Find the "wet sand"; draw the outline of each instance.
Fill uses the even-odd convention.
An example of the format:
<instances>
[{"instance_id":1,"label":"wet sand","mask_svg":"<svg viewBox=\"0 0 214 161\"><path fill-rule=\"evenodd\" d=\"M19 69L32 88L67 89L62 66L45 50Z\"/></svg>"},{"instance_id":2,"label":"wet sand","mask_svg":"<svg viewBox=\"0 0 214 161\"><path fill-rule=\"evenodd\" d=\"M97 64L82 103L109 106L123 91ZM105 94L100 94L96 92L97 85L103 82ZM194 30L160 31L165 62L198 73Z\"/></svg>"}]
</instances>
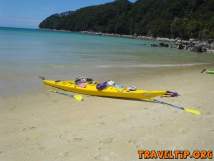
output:
<instances>
[{"instance_id":1,"label":"wet sand","mask_svg":"<svg viewBox=\"0 0 214 161\"><path fill-rule=\"evenodd\" d=\"M42 160L49 161L75 161L79 160L118 161L138 161L137 150L142 149L157 149L155 150L167 149L171 150L176 149L187 149L191 150L198 149L214 149L214 117L213 106L214 88L213 84L214 80L214 75L200 74L199 68L185 68L172 71L159 72L155 75L151 74L146 75L139 75L135 77L130 77L125 80L121 76L116 77L123 83L131 82L139 87L147 89L160 89L175 90L182 95L177 98L162 98L160 99L178 105L196 107L202 112L202 116L197 116L163 105L145 102L85 96L83 102L77 102L71 98L47 92L48 87L44 87L40 84L42 88L39 92L32 94L27 94L12 96L0 96L0 161L21 161L25 160L34 161Z\"/></svg>"}]
</instances>

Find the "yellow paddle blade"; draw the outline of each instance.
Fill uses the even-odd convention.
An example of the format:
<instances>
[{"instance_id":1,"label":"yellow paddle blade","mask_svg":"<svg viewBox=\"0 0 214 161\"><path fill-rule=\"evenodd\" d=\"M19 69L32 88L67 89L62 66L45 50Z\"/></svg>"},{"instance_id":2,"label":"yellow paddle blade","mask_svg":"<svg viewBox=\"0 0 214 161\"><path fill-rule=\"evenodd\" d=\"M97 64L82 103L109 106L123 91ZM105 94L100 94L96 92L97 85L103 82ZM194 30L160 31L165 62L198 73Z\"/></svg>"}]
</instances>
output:
<instances>
[{"instance_id":1,"label":"yellow paddle blade","mask_svg":"<svg viewBox=\"0 0 214 161\"><path fill-rule=\"evenodd\" d=\"M189 112L195 115L201 115L201 112L199 110L192 108L185 108L184 111Z\"/></svg>"},{"instance_id":2,"label":"yellow paddle blade","mask_svg":"<svg viewBox=\"0 0 214 161\"><path fill-rule=\"evenodd\" d=\"M83 101L83 96L81 95L74 95L74 97L73 95L74 99L78 101L79 102Z\"/></svg>"}]
</instances>

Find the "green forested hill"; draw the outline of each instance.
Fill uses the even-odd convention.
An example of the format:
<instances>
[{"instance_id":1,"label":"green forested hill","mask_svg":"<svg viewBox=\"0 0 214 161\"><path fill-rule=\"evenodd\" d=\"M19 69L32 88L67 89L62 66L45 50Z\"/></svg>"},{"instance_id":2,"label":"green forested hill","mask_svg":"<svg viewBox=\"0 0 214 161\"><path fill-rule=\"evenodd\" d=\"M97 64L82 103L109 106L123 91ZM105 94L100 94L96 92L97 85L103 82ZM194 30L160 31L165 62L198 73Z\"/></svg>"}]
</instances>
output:
<instances>
[{"instance_id":1,"label":"green forested hill","mask_svg":"<svg viewBox=\"0 0 214 161\"><path fill-rule=\"evenodd\" d=\"M38 27L43 28L76 31L91 31L108 33L129 34L133 34L158 37L156 36L174 38L179 37L184 39L193 38L206 39L210 38L214 38L214 0L139 0L134 3L132 3L127 0L116 0L113 2L101 5L93 6L82 8L73 12L66 12L58 14L55 14L45 19Z\"/></svg>"}]
</instances>

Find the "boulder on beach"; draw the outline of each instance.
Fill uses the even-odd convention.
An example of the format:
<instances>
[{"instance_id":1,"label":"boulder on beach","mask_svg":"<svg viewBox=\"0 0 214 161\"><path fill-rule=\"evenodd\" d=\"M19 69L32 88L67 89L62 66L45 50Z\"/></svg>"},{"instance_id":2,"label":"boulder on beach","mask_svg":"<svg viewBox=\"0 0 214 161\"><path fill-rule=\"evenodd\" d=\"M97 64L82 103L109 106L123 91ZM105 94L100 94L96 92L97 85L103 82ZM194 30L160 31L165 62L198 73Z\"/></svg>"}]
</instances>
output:
<instances>
[{"instance_id":1,"label":"boulder on beach","mask_svg":"<svg viewBox=\"0 0 214 161\"><path fill-rule=\"evenodd\" d=\"M185 46L181 43L177 45L177 49L184 49Z\"/></svg>"},{"instance_id":2,"label":"boulder on beach","mask_svg":"<svg viewBox=\"0 0 214 161\"><path fill-rule=\"evenodd\" d=\"M169 44L168 43L164 43L163 42L159 43L159 46L162 47L169 47Z\"/></svg>"},{"instance_id":3,"label":"boulder on beach","mask_svg":"<svg viewBox=\"0 0 214 161\"><path fill-rule=\"evenodd\" d=\"M206 46L202 44L198 44L194 46L191 48L191 51L198 52L206 52L207 50Z\"/></svg>"}]
</instances>

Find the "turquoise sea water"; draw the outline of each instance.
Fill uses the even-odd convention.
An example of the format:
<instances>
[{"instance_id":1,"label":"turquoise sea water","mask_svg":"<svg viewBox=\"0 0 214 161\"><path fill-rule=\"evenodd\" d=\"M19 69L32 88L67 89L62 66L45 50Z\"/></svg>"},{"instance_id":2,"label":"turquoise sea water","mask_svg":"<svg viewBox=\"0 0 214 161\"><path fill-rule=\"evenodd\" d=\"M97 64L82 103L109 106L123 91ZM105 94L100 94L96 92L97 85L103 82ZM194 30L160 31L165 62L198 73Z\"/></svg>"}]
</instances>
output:
<instances>
[{"instance_id":1,"label":"turquoise sea water","mask_svg":"<svg viewBox=\"0 0 214 161\"><path fill-rule=\"evenodd\" d=\"M160 68L169 68L182 67L210 63L214 63L214 56L201 54L190 53L186 51L180 51L176 49L162 48L153 48L149 46L153 41L134 40L130 39L101 36L87 35L78 33L66 32L48 31L32 29L0 28L0 94L8 92L5 91L20 92L29 90L33 87L37 88L38 82L37 76L42 75L57 79L61 78L66 79L82 76L90 76L100 78L110 76L109 72L116 73L122 73L127 71L131 72L135 70L139 70L142 72L149 69Z\"/></svg>"}]
</instances>

